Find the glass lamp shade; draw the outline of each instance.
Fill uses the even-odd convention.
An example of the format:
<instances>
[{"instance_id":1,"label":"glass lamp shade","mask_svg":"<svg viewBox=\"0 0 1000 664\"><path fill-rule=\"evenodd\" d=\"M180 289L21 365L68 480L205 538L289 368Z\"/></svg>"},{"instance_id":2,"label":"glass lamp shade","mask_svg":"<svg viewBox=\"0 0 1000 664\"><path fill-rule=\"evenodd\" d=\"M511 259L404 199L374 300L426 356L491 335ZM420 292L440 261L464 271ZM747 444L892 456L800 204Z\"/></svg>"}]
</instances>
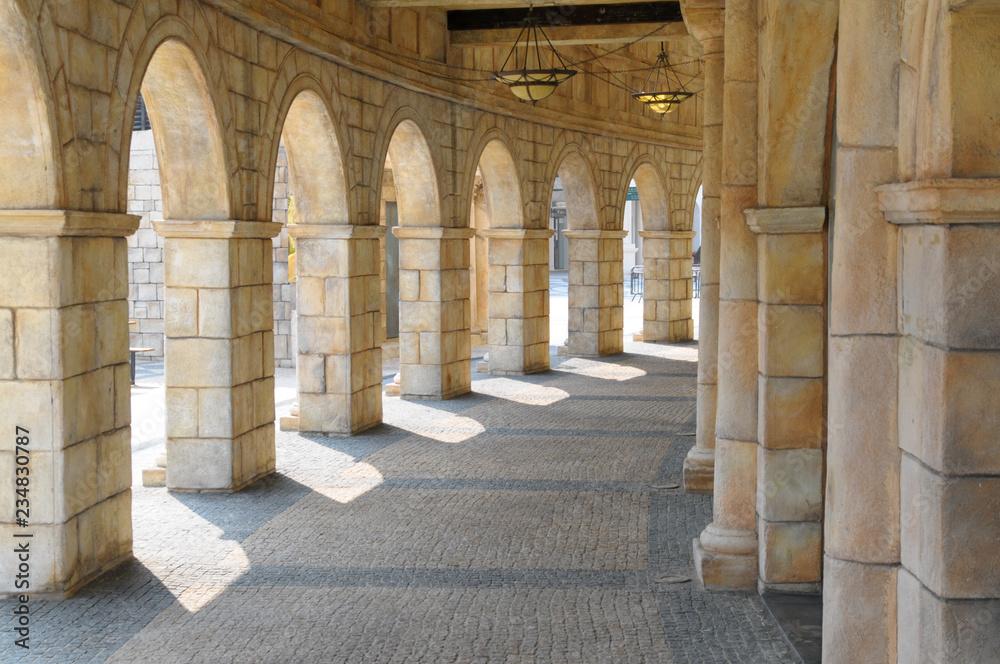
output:
<instances>
[{"instance_id":1,"label":"glass lamp shade","mask_svg":"<svg viewBox=\"0 0 1000 664\"><path fill-rule=\"evenodd\" d=\"M640 92L632 94L633 98L645 104L653 111L660 114L666 114L671 112L683 101L690 97L694 93L684 92Z\"/></svg>"},{"instance_id":2,"label":"glass lamp shade","mask_svg":"<svg viewBox=\"0 0 1000 664\"><path fill-rule=\"evenodd\" d=\"M550 96L560 84L576 74L576 71L565 69L551 69L547 70L514 70L493 72L490 77L508 86L513 94L520 99L534 103Z\"/></svg>"}]
</instances>

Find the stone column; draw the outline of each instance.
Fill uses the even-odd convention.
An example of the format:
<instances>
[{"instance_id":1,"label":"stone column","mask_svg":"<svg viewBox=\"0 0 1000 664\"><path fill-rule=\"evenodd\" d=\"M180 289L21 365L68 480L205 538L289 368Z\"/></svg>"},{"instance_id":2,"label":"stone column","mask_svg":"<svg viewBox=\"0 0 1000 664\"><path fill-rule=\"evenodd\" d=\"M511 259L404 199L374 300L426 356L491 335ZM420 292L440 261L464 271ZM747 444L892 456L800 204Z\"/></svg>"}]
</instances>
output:
<instances>
[{"instance_id":1,"label":"stone column","mask_svg":"<svg viewBox=\"0 0 1000 664\"><path fill-rule=\"evenodd\" d=\"M827 458L824 530L824 592L823 661L833 664L866 661L894 661L897 643L896 583L899 560L899 450L897 436L897 232L882 216L873 187L899 179L897 113L882 110L898 108L899 43L898 3L892 0L841 0L837 73L837 104L836 190L831 258Z\"/></svg>"},{"instance_id":2,"label":"stone column","mask_svg":"<svg viewBox=\"0 0 1000 664\"><path fill-rule=\"evenodd\" d=\"M4 210L0 212L0 387L2 433L0 440L0 473L5 479L0 533L9 550L0 560L0 593L17 593L18 559L11 551L20 542L30 543L30 592L67 595L132 556L130 394L127 311L128 282L126 237L138 229L138 216L54 210ZM15 499L28 500L25 513L15 514ZM26 518L26 525L17 525L16 517Z\"/></svg>"},{"instance_id":3,"label":"stone column","mask_svg":"<svg viewBox=\"0 0 1000 664\"><path fill-rule=\"evenodd\" d=\"M759 317L758 332L759 402L757 466L757 506L759 541L759 588L784 592L820 592L822 562L824 383L826 325L826 272L824 228L827 213L823 207L750 209L745 212L748 225L758 236L758 279Z\"/></svg>"},{"instance_id":4,"label":"stone column","mask_svg":"<svg viewBox=\"0 0 1000 664\"><path fill-rule=\"evenodd\" d=\"M471 319L469 257L469 238L474 237L475 229L466 228L418 227L400 226L392 231L400 241L400 376L402 397L414 399L447 399L471 391Z\"/></svg>"},{"instance_id":5,"label":"stone column","mask_svg":"<svg viewBox=\"0 0 1000 664\"><path fill-rule=\"evenodd\" d=\"M900 228L900 283L899 408L899 445L901 449L901 564L898 576L898 662L988 662L1000 651L1000 566L997 543L1000 539L1000 448L996 441L1000 410L1000 330L997 325L1000 295L1000 179L940 179L878 187L880 205L887 219Z\"/></svg>"},{"instance_id":6,"label":"stone column","mask_svg":"<svg viewBox=\"0 0 1000 664\"><path fill-rule=\"evenodd\" d=\"M695 235L694 231L640 231L639 234L643 239L644 281L643 291L644 313L643 340L649 342L661 341L676 342L691 340L694 336L692 313L693 281L692 276L692 240Z\"/></svg>"},{"instance_id":7,"label":"stone column","mask_svg":"<svg viewBox=\"0 0 1000 664\"><path fill-rule=\"evenodd\" d=\"M756 483L757 471L757 339L758 307L757 303L756 238L746 225L743 211L757 205L757 4L755 0L730 0L725 6L725 52L738 55L725 59L723 150L720 233L721 237L719 328L719 364L715 462L713 521L694 542L696 570L707 589L750 589L757 585Z\"/></svg>"},{"instance_id":8,"label":"stone column","mask_svg":"<svg viewBox=\"0 0 1000 664\"><path fill-rule=\"evenodd\" d=\"M622 269L623 253L623 241L627 231L569 230L563 233L569 241L569 331L568 354L578 356L603 356L621 353L624 345L623 330L624 277Z\"/></svg>"},{"instance_id":9,"label":"stone column","mask_svg":"<svg viewBox=\"0 0 1000 664\"><path fill-rule=\"evenodd\" d=\"M235 492L275 470L274 424L273 291L272 284L273 238L282 230L279 223L235 221L154 221L154 229L165 238L165 335L167 488L172 490Z\"/></svg>"},{"instance_id":10,"label":"stone column","mask_svg":"<svg viewBox=\"0 0 1000 664\"><path fill-rule=\"evenodd\" d=\"M699 349L696 444L688 453L683 466L684 490L690 493L710 493L713 487L715 450L718 361L719 306L720 194L722 171L722 136L724 68L724 11L720 9L692 10L685 8L685 19L702 48L705 84L703 111L703 194L701 223Z\"/></svg>"},{"instance_id":11,"label":"stone column","mask_svg":"<svg viewBox=\"0 0 1000 664\"><path fill-rule=\"evenodd\" d=\"M385 227L324 224L291 224L288 233L297 240L297 257L298 357L297 370L299 401L298 430L339 434L354 434L377 425L382 421L382 394L380 243L386 232Z\"/></svg>"},{"instance_id":12,"label":"stone column","mask_svg":"<svg viewBox=\"0 0 1000 664\"><path fill-rule=\"evenodd\" d=\"M549 290L548 243L554 231L547 229L489 229L481 232L488 239L489 255L489 336L490 348L489 369L491 374L512 375L535 373L549 369Z\"/></svg>"}]
</instances>

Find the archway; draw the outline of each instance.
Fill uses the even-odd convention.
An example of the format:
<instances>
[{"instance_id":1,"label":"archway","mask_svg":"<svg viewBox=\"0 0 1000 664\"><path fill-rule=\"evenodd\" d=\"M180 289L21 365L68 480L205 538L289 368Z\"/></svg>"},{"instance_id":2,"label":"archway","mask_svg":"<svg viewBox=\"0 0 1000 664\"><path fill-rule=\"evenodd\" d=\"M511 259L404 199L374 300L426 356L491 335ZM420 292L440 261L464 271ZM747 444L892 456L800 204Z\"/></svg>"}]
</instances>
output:
<instances>
[{"instance_id":1,"label":"archway","mask_svg":"<svg viewBox=\"0 0 1000 664\"><path fill-rule=\"evenodd\" d=\"M399 225L391 231L399 241L399 382L387 388L387 394L420 399L447 399L471 390L471 355L469 329L469 264L468 238L472 235L472 229L445 227L442 221L442 197L438 182L438 170L428 142L413 113L408 109L401 109L388 125L392 128L382 164L390 167Z\"/></svg>"}]
</instances>

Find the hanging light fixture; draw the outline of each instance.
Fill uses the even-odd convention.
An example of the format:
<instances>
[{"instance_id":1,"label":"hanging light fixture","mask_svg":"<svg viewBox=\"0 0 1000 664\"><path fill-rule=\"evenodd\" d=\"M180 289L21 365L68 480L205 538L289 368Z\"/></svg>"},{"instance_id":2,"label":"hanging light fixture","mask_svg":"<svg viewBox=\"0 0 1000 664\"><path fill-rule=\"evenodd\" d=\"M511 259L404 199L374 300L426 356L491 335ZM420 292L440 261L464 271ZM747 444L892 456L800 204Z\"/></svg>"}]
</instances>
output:
<instances>
[{"instance_id":1,"label":"hanging light fixture","mask_svg":"<svg viewBox=\"0 0 1000 664\"><path fill-rule=\"evenodd\" d=\"M511 50L500 69L490 74L490 78L507 85L513 94L520 99L534 104L552 94L558 85L575 75L576 71L571 69L555 49L541 27L538 20L529 10L522 28ZM547 68L543 67L541 44L543 39L553 53L552 64L557 66ZM523 63L517 54L523 36L524 40L523 47L525 51ZM513 66L508 69L508 65L513 57ZM534 52L534 63L529 64L532 58Z\"/></svg>"},{"instance_id":2,"label":"hanging light fixture","mask_svg":"<svg viewBox=\"0 0 1000 664\"><path fill-rule=\"evenodd\" d=\"M661 50L644 83L640 92L633 93L632 97L641 102L656 113L665 114L672 112L680 103L693 96L680 81L679 77L670 64L661 41ZM661 85L661 74L664 80Z\"/></svg>"}]
</instances>

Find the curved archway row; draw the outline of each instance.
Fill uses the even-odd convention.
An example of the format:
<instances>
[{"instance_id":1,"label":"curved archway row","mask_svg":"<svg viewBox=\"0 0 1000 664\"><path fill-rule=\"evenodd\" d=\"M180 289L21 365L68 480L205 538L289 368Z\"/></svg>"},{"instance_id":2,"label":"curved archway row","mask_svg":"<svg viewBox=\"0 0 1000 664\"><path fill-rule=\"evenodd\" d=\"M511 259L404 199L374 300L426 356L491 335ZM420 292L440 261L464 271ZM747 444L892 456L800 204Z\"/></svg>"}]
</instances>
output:
<instances>
[{"instance_id":1,"label":"curved archway row","mask_svg":"<svg viewBox=\"0 0 1000 664\"><path fill-rule=\"evenodd\" d=\"M48 404L30 426L45 436L63 435L67 455L126 457L129 445L128 264L126 238L139 224L127 211L133 112L141 92L149 111L161 179L164 218L153 223L163 239L168 458L165 483L172 489L236 491L275 469L272 242L281 225L270 221L273 174L281 141L287 150L291 184L295 191L298 277L300 430L354 433L381 422L381 316L379 193L386 162L391 164L399 216L401 389L405 396L444 399L470 390L472 189L480 172L488 256L476 266L476 279L488 285L491 372L529 373L549 367L547 223L552 181L562 171L581 196L572 213L582 232L615 233L608 183L619 176L604 161L628 142L590 140L586 134L528 123L529 142L517 121L379 82L259 33L260 52L242 57L219 47L219 24L235 20L193 0L177 0L175 11L138 2L130 19L120 24L120 48L103 47L112 73L92 85L94 115L71 108L68 88L90 71L78 58L45 50L59 27L31 25L17 0L0 8L0 65L6 73L4 94L17 108L0 143L6 175L0 197L0 250L11 269L2 278L0 306L16 320L17 356L0 361L4 386ZM131 544L128 464L113 462L115 479L45 526L52 540L66 543L39 567L39 588L70 592L128 555ZM104 549L64 539L83 518L117 524ZM27 263L26 256L45 256L53 275ZM77 395L73 403L48 398L54 391ZM468 130L456 131L436 118L452 118ZM614 317L613 307L597 307L596 318ZM71 432L53 432L59 422L72 422Z\"/></svg>"}]
</instances>

